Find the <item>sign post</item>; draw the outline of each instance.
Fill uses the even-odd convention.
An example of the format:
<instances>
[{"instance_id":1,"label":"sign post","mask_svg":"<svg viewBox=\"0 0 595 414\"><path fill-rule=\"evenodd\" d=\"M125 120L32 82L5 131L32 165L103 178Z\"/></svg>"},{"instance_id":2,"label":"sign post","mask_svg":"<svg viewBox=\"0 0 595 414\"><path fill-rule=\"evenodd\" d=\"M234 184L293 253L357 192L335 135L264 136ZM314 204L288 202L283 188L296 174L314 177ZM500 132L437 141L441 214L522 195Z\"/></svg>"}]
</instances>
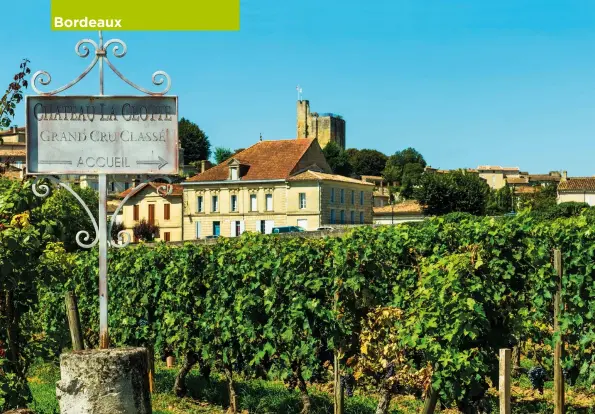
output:
<instances>
[{"instance_id":1,"label":"sign post","mask_svg":"<svg viewBox=\"0 0 595 414\"><path fill-rule=\"evenodd\" d=\"M43 92L37 88L37 82L46 87L51 81L51 76L46 71L38 71L32 76L31 86L40 96L27 96L26 101L27 145L27 173L36 176L32 190L37 196L44 197L50 193L49 187L40 181L46 179L67 190L76 197L88 214L94 226L95 234L94 240L87 231L77 232L76 241L80 247L89 248L99 246L100 349L109 349L108 312L107 254L108 247L123 248L132 241L127 233L122 232L118 235L119 243L111 239L111 229L117 215L128 199L141 189L146 182L157 178L147 179L131 191L127 197L122 201L113 215L108 230L107 209L107 174L164 175L159 178L171 184L171 179L166 176L178 174L178 102L176 96L165 96L171 86L171 79L165 72L159 71L153 74L153 84L158 86L167 81L165 89L161 92L151 92L135 84L123 76L108 59L108 51L112 52L114 57L121 58L127 53L127 47L120 39L113 39L104 43L101 30L98 44L92 39L83 39L76 44L75 52L84 59L90 55L89 45L95 49L94 59L83 73L70 83L53 91ZM98 175L99 215L97 222L83 201L69 185L60 181L56 175ZM118 77L147 96L104 96L104 63L108 65ZM99 62L99 96L57 96L83 79ZM171 193L172 185L164 185L159 188L161 196Z\"/></svg>"}]
</instances>

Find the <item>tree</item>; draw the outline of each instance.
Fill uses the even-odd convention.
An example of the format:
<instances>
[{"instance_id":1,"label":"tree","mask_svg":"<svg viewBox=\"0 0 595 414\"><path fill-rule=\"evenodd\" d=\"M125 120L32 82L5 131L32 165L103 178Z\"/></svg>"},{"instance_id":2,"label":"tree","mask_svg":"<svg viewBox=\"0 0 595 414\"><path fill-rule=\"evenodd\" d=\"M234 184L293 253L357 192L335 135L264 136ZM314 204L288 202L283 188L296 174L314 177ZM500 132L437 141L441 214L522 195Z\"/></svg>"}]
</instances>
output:
<instances>
[{"instance_id":1,"label":"tree","mask_svg":"<svg viewBox=\"0 0 595 414\"><path fill-rule=\"evenodd\" d=\"M386 165L382 173L383 177L390 183L396 182L403 197L408 197L412 196L413 190L419 181L426 166L426 162L422 155L416 150L412 148L408 148L397 152L388 158Z\"/></svg>"},{"instance_id":2,"label":"tree","mask_svg":"<svg viewBox=\"0 0 595 414\"><path fill-rule=\"evenodd\" d=\"M346 152L339 147L339 145L332 141L327 144L323 150L324 155L326 160L334 173L344 176L349 176L353 173L353 168L350 162L349 157Z\"/></svg>"},{"instance_id":3,"label":"tree","mask_svg":"<svg viewBox=\"0 0 595 414\"><path fill-rule=\"evenodd\" d=\"M89 243L96 237L94 227L89 216L76 198L69 192L65 189L60 189L52 192L43 204L40 211L43 217L52 218L56 223L54 230L54 236L60 241L64 243L64 247L69 251L77 250L76 235L81 231L85 231L92 237L84 243ZM94 217L98 217L98 206L99 200L97 192L91 188L87 188L73 187L74 191L81 197L90 210Z\"/></svg>"},{"instance_id":4,"label":"tree","mask_svg":"<svg viewBox=\"0 0 595 414\"><path fill-rule=\"evenodd\" d=\"M4 95L0 99L0 129L10 127L11 119L14 118L16 105L22 101L23 97L23 89L28 88L28 82L25 78L30 73L30 69L28 67L29 60L24 59L20 65L20 71L14 75L13 81L9 85ZM2 139L0 137L0 143L2 143Z\"/></svg>"},{"instance_id":5,"label":"tree","mask_svg":"<svg viewBox=\"0 0 595 414\"><path fill-rule=\"evenodd\" d=\"M207 136L199 127L198 125L184 118L182 118L179 123L179 138L181 147L184 149L184 162L187 164L197 161L210 159L211 151L211 145Z\"/></svg>"},{"instance_id":6,"label":"tree","mask_svg":"<svg viewBox=\"0 0 595 414\"><path fill-rule=\"evenodd\" d=\"M513 203L512 192L506 184L505 186L497 190L491 190L487 207L487 213L492 215L503 214L513 211Z\"/></svg>"},{"instance_id":7,"label":"tree","mask_svg":"<svg viewBox=\"0 0 595 414\"><path fill-rule=\"evenodd\" d=\"M154 240L156 236L160 229L155 225L150 223L143 219L133 227L133 233L136 239L143 241L150 242Z\"/></svg>"},{"instance_id":8,"label":"tree","mask_svg":"<svg viewBox=\"0 0 595 414\"><path fill-rule=\"evenodd\" d=\"M220 164L233 156L234 154L232 150L228 148L220 147L216 147L214 155L216 164Z\"/></svg>"},{"instance_id":9,"label":"tree","mask_svg":"<svg viewBox=\"0 0 595 414\"><path fill-rule=\"evenodd\" d=\"M350 162L353 167L353 172L359 176L365 175L380 176L385 168L388 158L387 156L379 151L371 149L364 149L360 150L354 149L348 149L346 152L349 157Z\"/></svg>"},{"instance_id":10,"label":"tree","mask_svg":"<svg viewBox=\"0 0 595 414\"><path fill-rule=\"evenodd\" d=\"M235 155L245 150L245 148L238 148L240 149L235 149L233 152L234 156Z\"/></svg>"},{"instance_id":11,"label":"tree","mask_svg":"<svg viewBox=\"0 0 595 414\"><path fill-rule=\"evenodd\" d=\"M471 174L460 171L454 171L446 174L426 173L422 174L417 187L414 192L414 196L424 208L425 213L431 215L441 215L453 212L465 212L477 215L482 215L485 213L490 189L486 182L476 174Z\"/></svg>"}]
</instances>

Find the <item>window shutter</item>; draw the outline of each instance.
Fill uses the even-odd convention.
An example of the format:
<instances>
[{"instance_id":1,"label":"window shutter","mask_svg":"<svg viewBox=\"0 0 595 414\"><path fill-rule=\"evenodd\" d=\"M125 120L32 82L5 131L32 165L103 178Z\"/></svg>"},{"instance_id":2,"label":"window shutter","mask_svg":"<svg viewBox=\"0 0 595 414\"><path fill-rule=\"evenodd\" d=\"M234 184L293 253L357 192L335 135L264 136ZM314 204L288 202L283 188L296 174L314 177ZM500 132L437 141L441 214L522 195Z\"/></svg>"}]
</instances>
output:
<instances>
[{"instance_id":1,"label":"window shutter","mask_svg":"<svg viewBox=\"0 0 595 414\"><path fill-rule=\"evenodd\" d=\"M244 221L240 221L240 236L245 230L245 225Z\"/></svg>"},{"instance_id":2,"label":"window shutter","mask_svg":"<svg viewBox=\"0 0 595 414\"><path fill-rule=\"evenodd\" d=\"M261 230L261 225L262 227L261 222L262 222L261 220L257 220L256 223L256 232L261 233L262 233Z\"/></svg>"},{"instance_id":3,"label":"window shutter","mask_svg":"<svg viewBox=\"0 0 595 414\"><path fill-rule=\"evenodd\" d=\"M133 220L135 221L139 221L139 205L134 205L133 208Z\"/></svg>"},{"instance_id":4,"label":"window shutter","mask_svg":"<svg viewBox=\"0 0 595 414\"><path fill-rule=\"evenodd\" d=\"M201 224L200 222L196 222L196 237L197 239L201 237Z\"/></svg>"},{"instance_id":5,"label":"window shutter","mask_svg":"<svg viewBox=\"0 0 595 414\"><path fill-rule=\"evenodd\" d=\"M165 204L164 207L164 220L170 220L170 204Z\"/></svg>"}]
</instances>

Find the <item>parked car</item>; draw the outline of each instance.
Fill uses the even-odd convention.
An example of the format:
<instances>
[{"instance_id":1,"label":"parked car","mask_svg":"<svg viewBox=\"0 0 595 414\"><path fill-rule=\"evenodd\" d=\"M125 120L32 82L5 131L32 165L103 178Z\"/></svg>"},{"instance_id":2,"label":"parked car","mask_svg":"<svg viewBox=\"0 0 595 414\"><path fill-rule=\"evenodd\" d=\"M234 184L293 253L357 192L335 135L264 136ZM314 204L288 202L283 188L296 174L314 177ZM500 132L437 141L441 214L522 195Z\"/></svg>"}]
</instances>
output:
<instances>
[{"instance_id":1,"label":"parked car","mask_svg":"<svg viewBox=\"0 0 595 414\"><path fill-rule=\"evenodd\" d=\"M334 229L333 227L327 226L321 226L323 227L319 227L315 230L318 231L333 231Z\"/></svg>"},{"instance_id":2,"label":"parked car","mask_svg":"<svg viewBox=\"0 0 595 414\"><path fill-rule=\"evenodd\" d=\"M306 230L301 227L297 226L284 226L280 227L275 227L272 229L272 233L275 234L286 233L303 232Z\"/></svg>"},{"instance_id":3,"label":"parked car","mask_svg":"<svg viewBox=\"0 0 595 414\"><path fill-rule=\"evenodd\" d=\"M208 235L210 236L206 236L205 239L209 240L210 239L216 239L220 237L219 235Z\"/></svg>"}]
</instances>

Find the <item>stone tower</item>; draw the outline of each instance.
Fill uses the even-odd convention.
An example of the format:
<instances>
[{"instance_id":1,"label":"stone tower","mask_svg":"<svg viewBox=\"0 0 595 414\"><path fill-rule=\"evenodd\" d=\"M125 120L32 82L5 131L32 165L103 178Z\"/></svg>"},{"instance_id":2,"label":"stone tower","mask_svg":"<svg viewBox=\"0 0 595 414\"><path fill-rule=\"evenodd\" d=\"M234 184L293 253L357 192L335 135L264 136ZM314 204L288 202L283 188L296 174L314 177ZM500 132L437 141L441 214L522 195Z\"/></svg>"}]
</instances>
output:
<instances>
[{"instance_id":1,"label":"stone tower","mask_svg":"<svg viewBox=\"0 0 595 414\"><path fill-rule=\"evenodd\" d=\"M310 138L314 138L318 139L320 145L323 149L331 140L337 143L344 150L346 146L345 133L345 120L338 115L330 113L319 114L315 112L310 112L309 100L298 100L297 105L297 139Z\"/></svg>"}]
</instances>

